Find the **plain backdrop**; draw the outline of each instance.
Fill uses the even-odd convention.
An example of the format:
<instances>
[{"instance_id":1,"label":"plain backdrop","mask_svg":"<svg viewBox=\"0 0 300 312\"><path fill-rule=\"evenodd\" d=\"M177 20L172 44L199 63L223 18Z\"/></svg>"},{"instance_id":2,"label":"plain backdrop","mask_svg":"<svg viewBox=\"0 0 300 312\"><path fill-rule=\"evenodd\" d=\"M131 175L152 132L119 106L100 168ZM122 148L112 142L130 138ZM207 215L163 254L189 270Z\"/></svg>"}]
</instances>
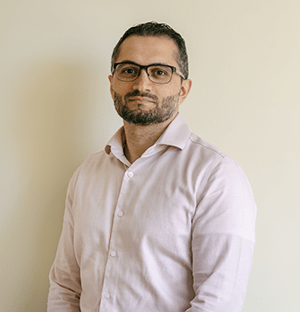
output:
<instances>
[{"instance_id":1,"label":"plain backdrop","mask_svg":"<svg viewBox=\"0 0 300 312\"><path fill-rule=\"evenodd\" d=\"M256 244L254 262L243 312L300 312L299 238L300 202L299 198L300 156L299 136L300 132L300 0L186 0L154 0L150 1L134 0L119 1L83 0L30 0L0 0L0 179L1 204L0 217L0 312L46 312L49 269L54 259L61 228L67 184L73 172L89 154L102 150L109 139L122 123L114 110L110 96L108 79L112 49L125 30L134 24L152 20L168 23L185 38L188 50L193 87L187 101L180 107L180 111L195 133L223 150L240 164L250 180L258 207Z\"/></svg>"}]
</instances>

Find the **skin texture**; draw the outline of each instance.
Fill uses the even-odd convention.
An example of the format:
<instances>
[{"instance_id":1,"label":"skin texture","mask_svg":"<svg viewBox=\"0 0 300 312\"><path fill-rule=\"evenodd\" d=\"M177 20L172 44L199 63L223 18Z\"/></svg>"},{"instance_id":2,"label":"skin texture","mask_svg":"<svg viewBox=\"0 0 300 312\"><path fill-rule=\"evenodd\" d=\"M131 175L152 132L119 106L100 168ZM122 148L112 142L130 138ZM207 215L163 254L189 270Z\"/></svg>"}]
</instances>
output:
<instances>
[{"instance_id":1,"label":"skin texture","mask_svg":"<svg viewBox=\"0 0 300 312\"><path fill-rule=\"evenodd\" d=\"M189 92L191 87L191 79L181 80L180 76L174 73L171 81L167 84L156 84L150 81L145 70L142 70L140 75L134 82L124 82L120 81L113 75L109 76L111 96L113 98L116 109L123 119L126 140L125 157L132 163L143 154L146 149L153 145L172 120L176 117L179 105L183 103ZM146 36L131 36L124 41L121 46L117 62L130 61L143 65L148 65L154 63L161 63L173 66L179 68L177 61L178 49L175 43L169 38L165 36L158 37ZM134 123L132 119L122 117L124 110L139 121ZM145 120L148 122L141 122L141 120Z\"/></svg>"}]
</instances>

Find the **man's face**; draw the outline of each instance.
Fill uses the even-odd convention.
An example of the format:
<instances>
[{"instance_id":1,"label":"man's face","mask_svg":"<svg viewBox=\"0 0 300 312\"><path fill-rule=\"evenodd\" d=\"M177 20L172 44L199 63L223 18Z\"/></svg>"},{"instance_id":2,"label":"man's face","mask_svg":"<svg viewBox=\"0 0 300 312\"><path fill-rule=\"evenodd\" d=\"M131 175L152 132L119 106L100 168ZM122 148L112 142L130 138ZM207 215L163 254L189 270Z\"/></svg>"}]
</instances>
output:
<instances>
[{"instance_id":1,"label":"man's face","mask_svg":"<svg viewBox=\"0 0 300 312\"><path fill-rule=\"evenodd\" d=\"M111 92L115 107L119 115L130 124L141 125L149 125L163 122L171 118L178 109L178 105L182 103L186 95L182 96L185 93L182 86L180 76L174 72L170 82L166 84L158 84L150 81L144 68L136 80L129 82L121 81L117 79L116 74L109 76ZM178 54L178 49L175 43L167 37L137 36L131 36L121 44L119 56L116 62L130 61L142 65L146 65L158 63L174 66L179 69L176 59Z\"/></svg>"}]
</instances>

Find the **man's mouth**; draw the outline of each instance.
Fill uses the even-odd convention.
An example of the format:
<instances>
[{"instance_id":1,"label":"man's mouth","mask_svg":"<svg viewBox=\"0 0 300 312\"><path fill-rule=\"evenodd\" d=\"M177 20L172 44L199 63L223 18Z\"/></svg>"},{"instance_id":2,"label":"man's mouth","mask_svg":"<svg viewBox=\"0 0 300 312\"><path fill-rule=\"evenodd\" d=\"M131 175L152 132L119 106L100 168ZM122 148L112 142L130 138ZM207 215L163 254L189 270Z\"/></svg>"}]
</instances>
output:
<instances>
[{"instance_id":1,"label":"man's mouth","mask_svg":"<svg viewBox=\"0 0 300 312\"><path fill-rule=\"evenodd\" d=\"M148 97L140 96L132 96L134 97L130 97L126 100L130 101L143 104L151 103L155 103L156 102L152 99Z\"/></svg>"}]
</instances>

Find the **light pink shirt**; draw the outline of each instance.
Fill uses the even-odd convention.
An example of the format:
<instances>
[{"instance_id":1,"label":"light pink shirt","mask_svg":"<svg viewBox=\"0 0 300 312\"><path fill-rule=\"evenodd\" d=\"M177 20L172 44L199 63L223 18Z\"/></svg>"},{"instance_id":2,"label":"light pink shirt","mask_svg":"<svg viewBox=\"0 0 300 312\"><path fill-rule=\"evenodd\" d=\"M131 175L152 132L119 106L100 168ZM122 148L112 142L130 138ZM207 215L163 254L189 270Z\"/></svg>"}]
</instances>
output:
<instances>
[{"instance_id":1,"label":"light pink shirt","mask_svg":"<svg viewBox=\"0 0 300 312\"><path fill-rule=\"evenodd\" d=\"M131 165L123 154L123 127L114 135L103 151L87 158L74 174L69 185L62 233L57 252L50 274L50 288L47 311L118 312L241 312L253 257L256 207L248 181L238 164L219 150L192 133L179 113L157 142Z\"/></svg>"}]
</instances>

